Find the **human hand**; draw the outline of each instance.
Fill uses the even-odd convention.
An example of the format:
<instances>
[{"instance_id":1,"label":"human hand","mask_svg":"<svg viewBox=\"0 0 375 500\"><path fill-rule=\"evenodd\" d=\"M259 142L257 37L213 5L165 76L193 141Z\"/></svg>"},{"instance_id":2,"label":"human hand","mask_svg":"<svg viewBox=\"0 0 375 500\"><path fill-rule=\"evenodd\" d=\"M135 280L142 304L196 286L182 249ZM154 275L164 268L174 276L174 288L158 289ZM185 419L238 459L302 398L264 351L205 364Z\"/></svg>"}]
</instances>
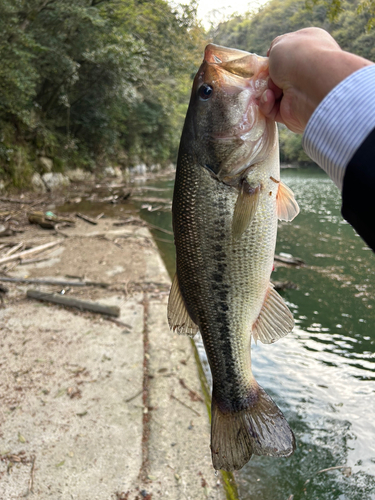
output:
<instances>
[{"instance_id":1,"label":"human hand","mask_svg":"<svg viewBox=\"0 0 375 500\"><path fill-rule=\"evenodd\" d=\"M259 105L260 109L265 116L285 124L292 132L303 133L309 119L316 108L328 93L339 83L353 72L365 66L373 63L356 55L343 51L329 33L319 28L307 28L295 32L282 35L274 39L268 52L269 60L269 76L268 89L262 94Z\"/></svg>"}]
</instances>

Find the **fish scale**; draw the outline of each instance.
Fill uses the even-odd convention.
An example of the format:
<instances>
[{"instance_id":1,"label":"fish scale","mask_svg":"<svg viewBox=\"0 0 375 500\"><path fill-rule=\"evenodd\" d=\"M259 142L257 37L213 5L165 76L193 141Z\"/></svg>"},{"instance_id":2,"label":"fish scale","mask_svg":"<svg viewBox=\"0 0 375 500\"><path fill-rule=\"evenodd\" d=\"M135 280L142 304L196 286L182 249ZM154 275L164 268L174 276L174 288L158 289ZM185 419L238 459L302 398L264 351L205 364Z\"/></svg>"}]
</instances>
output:
<instances>
[{"instance_id":1,"label":"fish scale","mask_svg":"<svg viewBox=\"0 0 375 500\"><path fill-rule=\"evenodd\" d=\"M287 334L293 327L292 314L270 283L277 228L277 217L291 219L298 212L296 203L290 191L279 181L279 158L276 124L259 116L254 96L249 97L249 89L264 88L264 83L256 85L256 75L265 71L266 59L239 51L210 45L206 48L205 59L196 77L181 139L176 175L172 210L176 252L176 275L172 285L168 308L168 317L171 328L181 333L193 335L200 329L213 378L211 442L212 459L215 469L235 470L241 468L253 455L289 456L295 449L294 436L280 410L256 381L252 373L250 353L251 336L269 344ZM233 117L244 121L244 126L235 124L235 129L242 133L245 124L248 132L240 139L233 131ZM248 126L248 116L257 118L262 124L254 123L256 134ZM250 76L246 80L246 65L251 63ZM220 63L211 54L219 49ZM225 54L230 60L230 72L226 65ZM238 77L235 54L240 60Z\"/></svg>"},{"instance_id":2,"label":"fish scale","mask_svg":"<svg viewBox=\"0 0 375 500\"><path fill-rule=\"evenodd\" d=\"M233 240L231 231L234 208L238 194L235 188L219 183L204 169L191 163L194 159L187 156L185 161L181 162L181 169L177 176L184 180L180 183L176 181L173 211L181 216L174 218L174 229L176 244L177 268L181 289L193 291L186 294L186 301L192 318L201 318L199 324L209 360L215 353L215 362L211 363L212 374L216 389L223 399L236 396L236 405L240 404L240 400L247 397L249 382L251 377L250 362L250 346L251 326L258 315L269 283L269 275L272 268L273 256L268 249L275 246L276 231L275 194L271 197L266 193L262 196L258 212L250 228L238 242ZM190 220L195 218L195 223L186 231L187 222L184 211L190 214ZM217 338L221 342L222 346L217 346ZM190 186L189 191L184 190L186 185ZM227 391L223 391L222 387L227 387ZM232 337L229 332L236 332Z\"/></svg>"}]
</instances>

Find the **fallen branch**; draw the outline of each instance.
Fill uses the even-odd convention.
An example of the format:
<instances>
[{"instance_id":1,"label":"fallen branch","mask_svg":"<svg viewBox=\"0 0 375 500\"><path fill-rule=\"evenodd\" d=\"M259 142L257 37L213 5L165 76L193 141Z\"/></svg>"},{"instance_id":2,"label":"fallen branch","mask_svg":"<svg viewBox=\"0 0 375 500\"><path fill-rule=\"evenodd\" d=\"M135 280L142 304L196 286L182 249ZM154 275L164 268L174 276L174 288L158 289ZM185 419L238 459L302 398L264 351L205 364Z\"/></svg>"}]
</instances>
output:
<instances>
[{"instance_id":1,"label":"fallen branch","mask_svg":"<svg viewBox=\"0 0 375 500\"><path fill-rule=\"evenodd\" d=\"M316 474L318 474L331 471L333 470L346 469L350 470L351 473L351 467L350 467L346 465L341 465L343 466L335 466L320 470L315 473Z\"/></svg>"},{"instance_id":2,"label":"fallen branch","mask_svg":"<svg viewBox=\"0 0 375 500\"><path fill-rule=\"evenodd\" d=\"M60 230L60 226L62 225L59 224L55 224L54 229L55 233L64 237L65 238L69 238L69 235Z\"/></svg>"},{"instance_id":3,"label":"fallen branch","mask_svg":"<svg viewBox=\"0 0 375 500\"><path fill-rule=\"evenodd\" d=\"M157 230L166 234L171 235L173 236L174 234L173 232L165 229L158 226L152 225L154 224L147 223L147 226L152 229Z\"/></svg>"},{"instance_id":4,"label":"fallen branch","mask_svg":"<svg viewBox=\"0 0 375 500\"><path fill-rule=\"evenodd\" d=\"M302 266L306 264L305 263L302 259L293 257L286 257L279 255L274 254L274 260L278 262L281 262L286 264L298 266Z\"/></svg>"},{"instance_id":5,"label":"fallen branch","mask_svg":"<svg viewBox=\"0 0 375 500\"><path fill-rule=\"evenodd\" d=\"M128 324L116 319L117 318L109 317L106 319L112 322L121 327L124 327L127 331L127 333L130 333L131 329L132 329L131 325Z\"/></svg>"},{"instance_id":6,"label":"fallen branch","mask_svg":"<svg viewBox=\"0 0 375 500\"><path fill-rule=\"evenodd\" d=\"M23 204L31 204L35 202L31 200L13 199L4 197L0 197L0 201L12 203Z\"/></svg>"},{"instance_id":7,"label":"fallen branch","mask_svg":"<svg viewBox=\"0 0 375 500\"><path fill-rule=\"evenodd\" d=\"M76 216L81 219L93 225L97 225L98 221L97 220L80 213L76 213Z\"/></svg>"},{"instance_id":8,"label":"fallen branch","mask_svg":"<svg viewBox=\"0 0 375 500\"><path fill-rule=\"evenodd\" d=\"M34 284L53 285L66 287L70 287L95 286L106 288L112 284L108 283L89 281L75 281L55 280L51 279L25 278L0 277L0 282L10 282L17 283Z\"/></svg>"},{"instance_id":9,"label":"fallen branch","mask_svg":"<svg viewBox=\"0 0 375 500\"><path fill-rule=\"evenodd\" d=\"M7 257L13 254L17 251L21 249L24 245L24 244L22 241L14 246L4 254L4 257Z\"/></svg>"},{"instance_id":10,"label":"fallen branch","mask_svg":"<svg viewBox=\"0 0 375 500\"><path fill-rule=\"evenodd\" d=\"M19 263L19 265L29 265L29 264L42 262L47 260L51 257L47 256L43 256L45 257L38 257L30 259L21 259Z\"/></svg>"},{"instance_id":11,"label":"fallen branch","mask_svg":"<svg viewBox=\"0 0 375 500\"><path fill-rule=\"evenodd\" d=\"M31 466L30 477L28 487L28 491L26 495L26 496L30 494L30 493L33 494L34 492L34 481L35 463L36 457L37 456L33 455L31 461Z\"/></svg>"},{"instance_id":12,"label":"fallen branch","mask_svg":"<svg viewBox=\"0 0 375 500\"><path fill-rule=\"evenodd\" d=\"M0 260L0 264L1 264L14 260L20 259L33 253L39 252L48 249L46 248L51 248L61 243L62 241L63 240L58 240L56 241L47 243L27 250L17 253L14 254L10 256L1 258Z\"/></svg>"},{"instance_id":13,"label":"fallen branch","mask_svg":"<svg viewBox=\"0 0 375 500\"><path fill-rule=\"evenodd\" d=\"M34 290L27 290L27 297L32 298L43 301L50 302L65 306L78 308L80 310L88 310L97 313L116 317L120 316L120 308L117 306L109 306L102 304L80 300L81 299L77 299L63 295L47 293Z\"/></svg>"},{"instance_id":14,"label":"fallen branch","mask_svg":"<svg viewBox=\"0 0 375 500\"><path fill-rule=\"evenodd\" d=\"M142 389L136 393L136 394L129 398L125 400L125 404L126 403L130 402L135 399L140 395L143 393L143 389Z\"/></svg>"}]
</instances>

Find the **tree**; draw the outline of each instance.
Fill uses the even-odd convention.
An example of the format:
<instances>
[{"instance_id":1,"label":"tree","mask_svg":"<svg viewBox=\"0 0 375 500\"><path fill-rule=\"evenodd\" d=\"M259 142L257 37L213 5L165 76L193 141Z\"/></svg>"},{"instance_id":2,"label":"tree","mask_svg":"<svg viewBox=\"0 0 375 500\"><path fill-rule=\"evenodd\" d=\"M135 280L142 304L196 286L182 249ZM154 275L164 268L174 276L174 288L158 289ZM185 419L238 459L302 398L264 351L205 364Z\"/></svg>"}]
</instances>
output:
<instances>
[{"instance_id":1,"label":"tree","mask_svg":"<svg viewBox=\"0 0 375 500\"><path fill-rule=\"evenodd\" d=\"M173 158L176 152L191 83L191 76L197 68L203 47L204 32L197 23L194 3L182 7L177 11L165 0L0 0L0 57L2 61L0 72L0 171L12 174L13 155L21 148L32 169L36 164L36 157L42 153L54 158L55 165L76 164L89 167L110 161L120 161L128 165L139 161L152 162L164 162Z\"/></svg>"}]
</instances>

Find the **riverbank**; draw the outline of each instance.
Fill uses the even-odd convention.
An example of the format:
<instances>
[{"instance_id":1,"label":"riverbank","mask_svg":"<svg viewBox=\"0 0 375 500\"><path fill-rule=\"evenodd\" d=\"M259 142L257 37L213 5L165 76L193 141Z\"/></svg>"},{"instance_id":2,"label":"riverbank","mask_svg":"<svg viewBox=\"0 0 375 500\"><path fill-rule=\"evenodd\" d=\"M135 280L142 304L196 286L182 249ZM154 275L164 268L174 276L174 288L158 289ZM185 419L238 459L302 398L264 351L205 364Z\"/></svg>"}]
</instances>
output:
<instances>
[{"instance_id":1,"label":"riverbank","mask_svg":"<svg viewBox=\"0 0 375 500\"><path fill-rule=\"evenodd\" d=\"M0 314L2 348L0 358L0 499L18 499L32 493L39 499L126 499L159 498L224 499L225 495L220 476L215 476L211 463L209 444L209 423L191 341L170 332L166 320L166 309L170 280L148 229L131 219L127 225L115 226L115 219L104 217L93 226L82 219L54 234L36 225L24 226L24 231L0 238L0 245L16 244L26 241L35 246L58 240L58 244L39 259L8 269L6 275L12 278L104 282L107 287L93 286L32 285L25 283L0 283L8 288ZM121 314L113 322L106 316L26 298L26 291L31 288L118 307ZM8 253L11 247L5 246L1 252Z\"/></svg>"}]
</instances>

